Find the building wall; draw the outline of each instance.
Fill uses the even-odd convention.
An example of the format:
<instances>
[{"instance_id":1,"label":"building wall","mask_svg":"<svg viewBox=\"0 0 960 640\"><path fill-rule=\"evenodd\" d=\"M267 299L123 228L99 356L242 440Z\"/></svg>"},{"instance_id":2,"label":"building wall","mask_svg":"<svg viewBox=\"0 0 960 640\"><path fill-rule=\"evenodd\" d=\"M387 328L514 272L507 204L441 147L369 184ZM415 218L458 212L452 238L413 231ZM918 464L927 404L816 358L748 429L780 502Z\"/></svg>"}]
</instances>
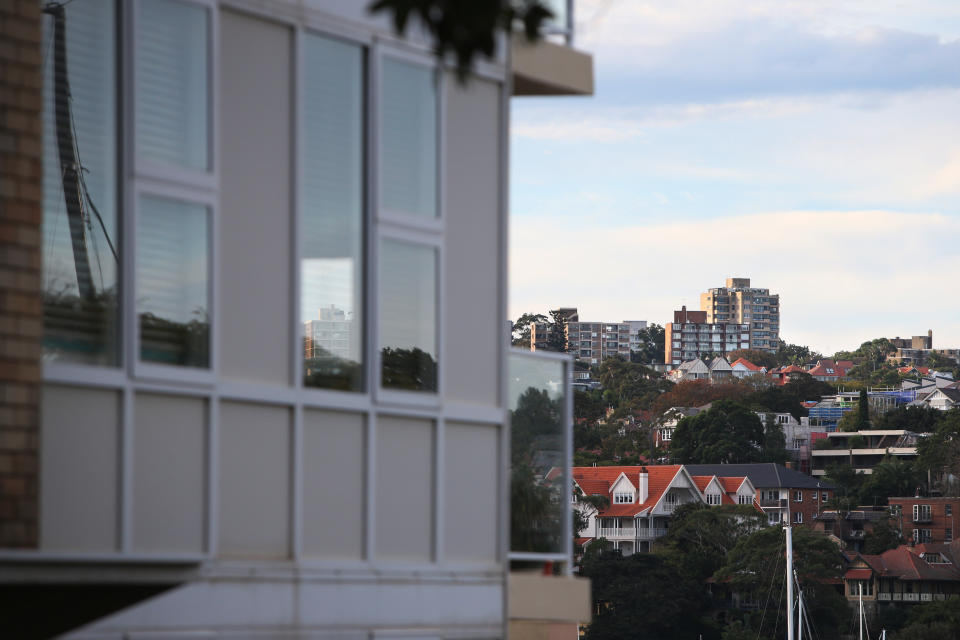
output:
<instances>
[{"instance_id":1,"label":"building wall","mask_svg":"<svg viewBox=\"0 0 960 640\"><path fill-rule=\"evenodd\" d=\"M0 49L0 211L0 547L31 548L38 544L38 471L40 372L39 366L42 313L39 291L41 271L41 191L38 183L41 175L41 39L39 5L29 0L11 0L0 5L3 45Z\"/></svg>"},{"instance_id":2,"label":"building wall","mask_svg":"<svg viewBox=\"0 0 960 640\"><path fill-rule=\"evenodd\" d=\"M750 348L775 352L778 346L780 321L779 308L779 295L771 294L769 289L751 288L749 278L728 278L724 287L710 289L700 295L701 309L707 313L707 321L716 323L729 322L748 324L750 328Z\"/></svg>"},{"instance_id":3,"label":"building wall","mask_svg":"<svg viewBox=\"0 0 960 640\"><path fill-rule=\"evenodd\" d=\"M69 553L80 579L97 585L106 561L118 583L134 572L148 580L164 567L204 568L204 575L77 633L76 637L117 637L149 629L158 633L235 628L363 635L414 627L433 637L463 634L500 638L505 624L506 549L503 369L505 365L505 144L507 73L499 60L465 86L449 71L439 72L438 200L443 219L435 225L393 224L390 233L437 247L438 393L392 393L379 388L372 351L374 319L366 319L367 385L359 392L304 387L298 361L303 352L297 306L298 169L301 149L301 47L308 31L342 36L362 47L371 72L382 72L379 56L385 51L431 68L435 58L426 43L396 40L389 19L368 17L364 6L340 2L270 3L268 18L259 2L213 5L214 179L200 189L211 207L212 355L209 371L145 372L130 348L118 366L48 366L41 395L39 269L39 96L26 107L36 121L16 120L5 106L2 142L33 153L9 166L4 154L4 198L8 166L29 174L22 196L21 219L2 232L33 252L22 252L22 293L5 290L1 331L33 336L14 351L27 364L0 368L0 377L17 370L21 377L0 396L0 411L21 421L21 429L0 431L3 552L36 541L36 477L37 415L34 404L43 400L39 561ZM376 278L377 241L391 222L372 211L366 214L365 282ZM174 197L193 197L194 187L163 186ZM4 73L2 82L18 77L39 93L38 79ZM24 130L8 137L7 122ZM124 341L134 324L128 311Z\"/></svg>"},{"instance_id":4,"label":"building wall","mask_svg":"<svg viewBox=\"0 0 960 640\"><path fill-rule=\"evenodd\" d=\"M930 531L930 539L924 542L941 543L955 541L960 530L960 498L952 497L890 497L889 502L890 507L899 507L900 513L896 518L897 522L905 540L912 538L914 529L925 529ZM926 522L913 522L913 509L914 505L925 505L930 507L931 519Z\"/></svg>"}]
</instances>

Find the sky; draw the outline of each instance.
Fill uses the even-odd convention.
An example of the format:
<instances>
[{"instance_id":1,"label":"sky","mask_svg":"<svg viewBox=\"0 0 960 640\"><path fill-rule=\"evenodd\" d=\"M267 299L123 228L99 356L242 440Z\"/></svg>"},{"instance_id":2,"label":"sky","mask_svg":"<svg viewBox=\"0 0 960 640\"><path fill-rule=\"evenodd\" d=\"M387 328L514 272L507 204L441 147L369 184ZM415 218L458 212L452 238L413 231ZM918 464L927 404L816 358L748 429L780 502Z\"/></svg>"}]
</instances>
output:
<instances>
[{"instance_id":1,"label":"sky","mask_svg":"<svg viewBox=\"0 0 960 640\"><path fill-rule=\"evenodd\" d=\"M584 321L646 320L664 325L681 306L699 309L699 294L731 277L749 277L753 285L781 295L781 338L830 354L874 338L919 335L934 330L934 347L960 347L960 2L953 0L661 0L579 0L575 47L593 53L596 95L586 97L513 98L511 120L510 316L575 305Z\"/></svg>"}]
</instances>

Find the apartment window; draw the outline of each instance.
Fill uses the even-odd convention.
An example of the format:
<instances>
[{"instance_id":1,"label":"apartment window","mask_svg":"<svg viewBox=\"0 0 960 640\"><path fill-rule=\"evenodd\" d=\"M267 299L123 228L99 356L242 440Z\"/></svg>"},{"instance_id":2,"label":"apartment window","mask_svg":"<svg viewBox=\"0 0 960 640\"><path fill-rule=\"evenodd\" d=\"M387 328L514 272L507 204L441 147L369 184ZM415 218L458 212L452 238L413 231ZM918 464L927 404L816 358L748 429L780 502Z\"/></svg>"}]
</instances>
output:
<instances>
[{"instance_id":1,"label":"apartment window","mask_svg":"<svg viewBox=\"0 0 960 640\"><path fill-rule=\"evenodd\" d=\"M379 183L378 216L380 220L378 271L379 290L378 347L381 369L380 383L383 389L437 393L439 381L439 304L442 225L438 187L438 147L439 79L433 66L384 55L380 58L378 127L379 143Z\"/></svg>"},{"instance_id":2,"label":"apartment window","mask_svg":"<svg viewBox=\"0 0 960 640\"><path fill-rule=\"evenodd\" d=\"M304 39L303 144L301 215L300 314L304 329L304 385L354 391L363 390L365 309L363 303L364 261L364 89L364 54L361 47L309 33Z\"/></svg>"},{"instance_id":3,"label":"apartment window","mask_svg":"<svg viewBox=\"0 0 960 640\"><path fill-rule=\"evenodd\" d=\"M769 512L768 515L768 523L772 525L777 524L781 522L781 515L777 512Z\"/></svg>"},{"instance_id":4,"label":"apartment window","mask_svg":"<svg viewBox=\"0 0 960 640\"><path fill-rule=\"evenodd\" d=\"M113 366L119 365L119 280L122 245L119 234L120 186L118 166L117 33L116 4L110 0L75 0L50 9L44 17L43 98L43 256L42 293L44 313L43 361Z\"/></svg>"},{"instance_id":5,"label":"apartment window","mask_svg":"<svg viewBox=\"0 0 960 640\"><path fill-rule=\"evenodd\" d=\"M947 543L952 542L953 539L952 528L945 528L945 536L944 541Z\"/></svg>"},{"instance_id":6,"label":"apartment window","mask_svg":"<svg viewBox=\"0 0 960 640\"><path fill-rule=\"evenodd\" d=\"M432 69L385 56L382 62L380 85L381 96L380 145L381 207L387 211L425 218L437 218L439 214L437 191L438 143L436 74Z\"/></svg>"},{"instance_id":7,"label":"apartment window","mask_svg":"<svg viewBox=\"0 0 960 640\"><path fill-rule=\"evenodd\" d=\"M793 522L796 524L802 524L803 522L803 513L798 511L794 513Z\"/></svg>"},{"instance_id":8,"label":"apartment window","mask_svg":"<svg viewBox=\"0 0 960 640\"><path fill-rule=\"evenodd\" d=\"M707 504L712 505L720 505L721 501L721 494L711 493L706 494Z\"/></svg>"},{"instance_id":9,"label":"apartment window","mask_svg":"<svg viewBox=\"0 0 960 640\"><path fill-rule=\"evenodd\" d=\"M382 387L395 389L436 392L438 379L437 296L438 256L436 248L384 237L380 247L380 307L379 330L382 365Z\"/></svg>"},{"instance_id":10,"label":"apartment window","mask_svg":"<svg viewBox=\"0 0 960 640\"><path fill-rule=\"evenodd\" d=\"M738 504L745 505L752 504L753 500L753 496L748 494L738 494Z\"/></svg>"},{"instance_id":11,"label":"apartment window","mask_svg":"<svg viewBox=\"0 0 960 640\"><path fill-rule=\"evenodd\" d=\"M931 520L931 505L915 504L913 507L913 518L914 522L923 522Z\"/></svg>"},{"instance_id":12,"label":"apartment window","mask_svg":"<svg viewBox=\"0 0 960 640\"><path fill-rule=\"evenodd\" d=\"M945 504L945 515L948 516L952 516L952 505L950 504Z\"/></svg>"},{"instance_id":13,"label":"apartment window","mask_svg":"<svg viewBox=\"0 0 960 640\"><path fill-rule=\"evenodd\" d=\"M208 369L210 365L211 290L210 283L214 183L211 178L210 73L209 59L211 26L208 8L177 0L144 0L138 4L135 43L135 70L134 131L137 174L136 207L135 294L140 362ZM191 195L197 186L208 187L197 195Z\"/></svg>"},{"instance_id":14,"label":"apartment window","mask_svg":"<svg viewBox=\"0 0 960 640\"><path fill-rule=\"evenodd\" d=\"M614 502L617 504L633 503L633 494L630 492L616 492L614 496Z\"/></svg>"}]
</instances>

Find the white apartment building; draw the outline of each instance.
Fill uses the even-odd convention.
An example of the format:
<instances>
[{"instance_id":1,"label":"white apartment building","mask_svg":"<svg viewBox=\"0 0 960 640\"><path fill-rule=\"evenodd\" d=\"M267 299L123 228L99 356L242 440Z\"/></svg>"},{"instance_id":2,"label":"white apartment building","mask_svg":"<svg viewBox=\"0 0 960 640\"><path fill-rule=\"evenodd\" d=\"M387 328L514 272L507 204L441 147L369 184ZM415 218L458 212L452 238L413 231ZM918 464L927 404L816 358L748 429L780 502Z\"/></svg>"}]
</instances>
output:
<instances>
[{"instance_id":1,"label":"white apartment building","mask_svg":"<svg viewBox=\"0 0 960 640\"><path fill-rule=\"evenodd\" d=\"M367 2L268 0L74 0L48 6L42 18L44 108L34 119L44 129L43 178L21 188L43 192L43 337L34 431L38 463L26 485L37 487L35 535L0 544L0 583L37 597L82 588L84 597L23 624L54 623L68 638L502 638L508 635L510 430L511 388L508 383L507 272L509 102L512 96L592 93L591 57L552 40L531 47L502 36L497 53L461 84L453 67L438 63L425 30L415 24L407 37L395 35L390 16L368 14ZM512 607L517 617L571 624L589 618L588 591L564 575L550 586L564 611ZM352 333L307 371L304 327L347 322ZM566 356L542 391L562 407ZM1 531L30 531L30 512L14 525ZM555 549L554 560L570 559L569 547Z\"/></svg>"}]
</instances>

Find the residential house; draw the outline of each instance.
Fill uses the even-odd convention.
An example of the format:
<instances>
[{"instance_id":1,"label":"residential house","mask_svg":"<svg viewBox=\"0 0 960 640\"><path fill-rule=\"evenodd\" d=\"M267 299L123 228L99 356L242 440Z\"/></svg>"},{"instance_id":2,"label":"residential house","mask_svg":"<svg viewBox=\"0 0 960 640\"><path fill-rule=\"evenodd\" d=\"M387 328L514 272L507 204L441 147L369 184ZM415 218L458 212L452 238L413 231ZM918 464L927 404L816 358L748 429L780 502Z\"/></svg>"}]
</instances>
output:
<instances>
[{"instance_id":1,"label":"residential house","mask_svg":"<svg viewBox=\"0 0 960 640\"><path fill-rule=\"evenodd\" d=\"M685 465L692 476L715 475L719 478L748 478L755 489L759 506L767 516L769 524L789 524L812 527L816 514L820 512L834 495L834 486L830 484L781 465L770 463L755 463L751 464L727 464Z\"/></svg>"},{"instance_id":2,"label":"residential house","mask_svg":"<svg viewBox=\"0 0 960 640\"><path fill-rule=\"evenodd\" d=\"M847 378L849 372L854 366L852 361L835 361L831 359L821 359L812 367L807 369L807 373L817 380L822 382L835 383Z\"/></svg>"},{"instance_id":3,"label":"residential house","mask_svg":"<svg viewBox=\"0 0 960 640\"><path fill-rule=\"evenodd\" d=\"M850 558L843 579L845 596L850 604L862 602L868 611L875 610L878 604L895 603L921 603L960 598L960 556L956 545L936 544L919 544L914 546L902 545L878 555L856 554Z\"/></svg>"},{"instance_id":4,"label":"residential house","mask_svg":"<svg viewBox=\"0 0 960 640\"><path fill-rule=\"evenodd\" d=\"M943 411L947 411L956 408L960 407L960 381L945 385L929 392L917 400L914 404L925 406Z\"/></svg>"},{"instance_id":5,"label":"residential house","mask_svg":"<svg viewBox=\"0 0 960 640\"><path fill-rule=\"evenodd\" d=\"M770 370L769 373L770 378L777 384L782 386L790 382L791 375L799 373L803 374L807 374L807 370L800 366L791 364L786 366L778 367Z\"/></svg>"},{"instance_id":6,"label":"residential house","mask_svg":"<svg viewBox=\"0 0 960 640\"><path fill-rule=\"evenodd\" d=\"M718 382L729 381L733 376L733 369L729 362L722 356L716 356L710 363L708 367L711 382Z\"/></svg>"},{"instance_id":7,"label":"residential house","mask_svg":"<svg viewBox=\"0 0 960 640\"><path fill-rule=\"evenodd\" d=\"M792 414L785 412L756 412L764 424L769 420L780 426L784 434L786 448L794 463L794 468L803 473L809 473L810 469L813 434L819 428L812 427L808 417L802 416L798 421Z\"/></svg>"},{"instance_id":8,"label":"residential house","mask_svg":"<svg viewBox=\"0 0 960 640\"><path fill-rule=\"evenodd\" d=\"M911 540L916 543L952 543L960 533L960 497L891 497L888 501L904 539Z\"/></svg>"},{"instance_id":9,"label":"residential house","mask_svg":"<svg viewBox=\"0 0 960 640\"><path fill-rule=\"evenodd\" d=\"M732 375L736 378L743 378L756 375L763 376L767 373L767 369L764 367L756 365L746 359L741 357L734 361L731 365Z\"/></svg>"},{"instance_id":10,"label":"residential house","mask_svg":"<svg viewBox=\"0 0 960 640\"><path fill-rule=\"evenodd\" d=\"M511 407L508 376L507 277L509 114L511 96L592 93L592 59L562 41L525 45L503 33L495 53L462 83L455 68L437 59L427 30L413 23L406 38L395 34L390 16L368 13L368 2L269 0L72 0L0 7L5 46L0 49L0 96L18 96L0 123L4 150L23 154L0 168L0 210L16 213L0 240L0 262L17 272L0 283L0 330L6 355L0 387L0 487L0 586L20 602L5 609L3 636L117 639L135 637L399 637L524 637L524 629L510 629L507 616L564 623L571 634L589 614L588 588L568 576L522 576L524 589L510 591L508 411ZM550 371L549 399L564 407L565 365L546 356L529 369ZM303 329L327 310L343 334L327 347ZM541 589L552 593L552 611L510 598ZM557 546L550 561L569 564L569 550Z\"/></svg>"},{"instance_id":11,"label":"residential house","mask_svg":"<svg viewBox=\"0 0 960 640\"><path fill-rule=\"evenodd\" d=\"M667 377L674 382L697 380L709 380L711 372L707 364L698 358L695 358L684 362L667 374Z\"/></svg>"},{"instance_id":12,"label":"residential house","mask_svg":"<svg viewBox=\"0 0 960 640\"><path fill-rule=\"evenodd\" d=\"M683 465L573 467L574 490L573 505L584 513L588 520L588 527L579 533L582 544L604 537L625 554L648 551L652 542L666 534L671 515L678 506L691 502L705 503L706 499L694 479ZM602 496L609 500L608 506L598 508L583 501L586 496Z\"/></svg>"}]
</instances>

